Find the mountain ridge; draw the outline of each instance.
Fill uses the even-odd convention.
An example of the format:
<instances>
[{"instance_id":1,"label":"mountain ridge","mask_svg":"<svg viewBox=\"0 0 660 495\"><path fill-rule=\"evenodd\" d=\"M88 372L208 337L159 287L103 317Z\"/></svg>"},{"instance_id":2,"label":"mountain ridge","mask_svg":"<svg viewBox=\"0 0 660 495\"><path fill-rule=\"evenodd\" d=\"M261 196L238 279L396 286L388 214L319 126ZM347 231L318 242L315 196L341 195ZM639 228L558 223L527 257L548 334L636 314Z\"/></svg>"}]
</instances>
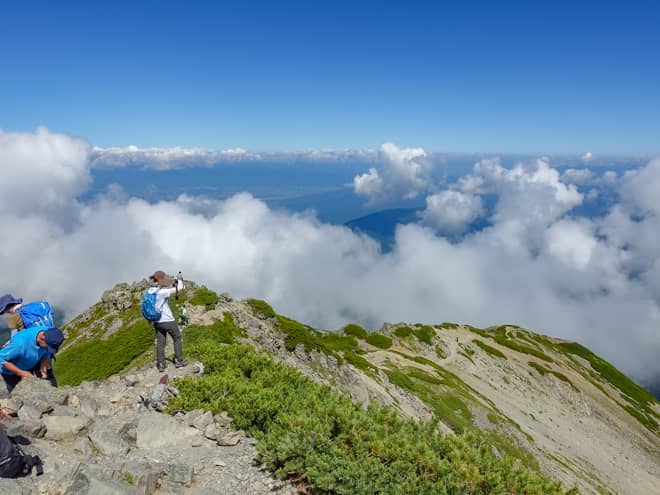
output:
<instances>
[{"instance_id":1,"label":"mountain ridge","mask_svg":"<svg viewBox=\"0 0 660 495\"><path fill-rule=\"evenodd\" d=\"M379 332L369 332L354 324L335 332L322 332L278 314L265 302L256 300L236 301L228 294L220 295L192 283L181 299L172 305L185 304L192 325L214 326L230 317L238 331L233 337L280 362L289 365L316 382L346 394L362 404L379 403L417 421L437 420L439 431L448 434L472 432L481 436L499 456L507 454L569 486L577 485L583 493L650 493L658 480L659 451L657 423L658 404L584 348L563 340L543 337L510 324L483 330L450 322L432 325L397 323L383 325ZM153 332L139 316L139 296L147 281L119 285L103 294L102 300L64 326L68 337L55 371L69 384L102 377L81 375L89 366L84 357L105 342L109 353L118 346L123 350L121 369L93 366L96 373L112 375L149 363L153 357Z\"/></svg>"}]
</instances>

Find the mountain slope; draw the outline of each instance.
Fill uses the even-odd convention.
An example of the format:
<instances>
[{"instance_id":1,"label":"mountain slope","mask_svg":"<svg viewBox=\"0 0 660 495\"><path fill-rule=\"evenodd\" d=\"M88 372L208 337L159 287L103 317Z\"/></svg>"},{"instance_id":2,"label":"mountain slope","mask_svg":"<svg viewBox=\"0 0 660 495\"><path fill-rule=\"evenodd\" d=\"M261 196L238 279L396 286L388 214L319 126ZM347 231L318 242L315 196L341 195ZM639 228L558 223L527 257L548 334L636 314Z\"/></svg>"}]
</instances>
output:
<instances>
[{"instance_id":1,"label":"mountain slope","mask_svg":"<svg viewBox=\"0 0 660 495\"><path fill-rule=\"evenodd\" d=\"M379 403L397 410L404 417L426 420L437 419L440 432L476 435L498 456L510 455L532 470L539 469L568 486L577 485L583 493L652 493L659 481L660 451L658 424L660 409L655 399L604 361L576 344L537 335L511 325L484 330L448 323L433 325L386 324L378 333L368 333L354 325L337 332L324 333L277 314L262 301L237 301L194 286L179 298L186 305L192 324L185 334L186 353L204 328L215 328L213 342L243 342L302 372L317 383L326 384L362 403ZM85 379L100 379L137 364L147 364L153 357L153 332L144 326L138 312L139 295L145 284L120 285L105 294L103 300L64 327L70 335L56 367L59 378L73 384ZM101 345L109 359L93 363L90 357Z\"/></svg>"}]
</instances>

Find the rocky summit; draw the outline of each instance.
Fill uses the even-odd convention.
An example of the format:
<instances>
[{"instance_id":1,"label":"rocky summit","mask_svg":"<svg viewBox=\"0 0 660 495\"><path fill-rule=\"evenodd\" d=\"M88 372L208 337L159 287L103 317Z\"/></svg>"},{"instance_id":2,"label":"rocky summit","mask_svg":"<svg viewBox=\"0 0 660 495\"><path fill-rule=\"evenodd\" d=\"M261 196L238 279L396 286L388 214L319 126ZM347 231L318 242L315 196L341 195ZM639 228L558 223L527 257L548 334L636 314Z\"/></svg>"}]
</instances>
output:
<instances>
[{"instance_id":1,"label":"rocky summit","mask_svg":"<svg viewBox=\"0 0 660 495\"><path fill-rule=\"evenodd\" d=\"M455 323L390 323L373 332L352 324L334 331L316 329L279 314L262 300L239 300L190 283L179 299L170 301L175 313L183 306L189 320L183 331L187 367L158 373L154 366L154 330L140 317L139 302L147 283L121 284L103 294L102 300L63 326L67 336L54 369L62 386L56 389L39 380L23 380L10 397L0 400L17 415L4 426L22 442L25 451L43 458L45 475L0 481L0 493L88 494L235 493L525 493L656 494L660 485L660 406L655 398L602 359L576 343L539 335L511 324L482 329Z\"/></svg>"}]
</instances>

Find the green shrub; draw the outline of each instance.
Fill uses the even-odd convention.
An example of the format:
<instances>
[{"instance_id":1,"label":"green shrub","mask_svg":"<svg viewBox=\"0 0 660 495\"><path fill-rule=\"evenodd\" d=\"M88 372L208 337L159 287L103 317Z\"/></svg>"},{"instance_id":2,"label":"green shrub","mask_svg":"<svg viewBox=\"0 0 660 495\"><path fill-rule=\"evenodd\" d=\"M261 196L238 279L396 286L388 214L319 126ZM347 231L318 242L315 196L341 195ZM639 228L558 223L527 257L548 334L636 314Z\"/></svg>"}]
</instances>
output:
<instances>
[{"instance_id":1,"label":"green shrub","mask_svg":"<svg viewBox=\"0 0 660 495\"><path fill-rule=\"evenodd\" d=\"M212 325L188 325L184 328L183 333L184 350L187 352L188 348L201 345L228 344L236 342L236 337L245 337L245 332L236 326L230 313L226 312L222 321L217 319Z\"/></svg>"},{"instance_id":2,"label":"green shrub","mask_svg":"<svg viewBox=\"0 0 660 495\"><path fill-rule=\"evenodd\" d=\"M278 315L269 304L262 300L254 299L248 299L247 303L251 308L256 315L262 318L266 319L270 318L274 318Z\"/></svg>"},{"instance_id":3,"label":"green shrub","mask_svg":"<svg viewBox=\"0 0 660 495\"><path fill-rule=\"evenodd\" d=\"M534 356L547 362L555 362L550 356L537 349L502 336L497 336L494 340L499 344L503 346L507 347L518 352Z\"/></svg>"},{"instance_id":4,"label":"green shrub","mask_svg":"<svg viewBox=\"0 0 660 495\"><path fill-rule=\"evenodd\" d=\"M321 345L326 349L334 351L353 351L357 349L358 345L354 336L344 336L333 333L325 333L320 337L321 341Z\"/></svg>"},{"instance_id":5,"label":"green shrub","mask_svg":"<svg viewBox=\"0 0 660 495\"><path fill-rule=\"evenodd\" d=\"M556 345L564 351L578 356L588 361L593 369L600 374L602 378L618 389L625 395L629 397L639 405L649 405L657 402L654 396L638 385L608 362L599 357L588 349L577 343L560 343Z\"/></svg>"},{"instance_id":6,"label":"green shrub","mask_svg":"<svg viewBox=\"0 0 660 495\"><path fill-rule=\"evenodd\" d=\"M528 495L556 495L564 493L559 483L552 482L539 473L520 467L510 457L496 458L489 444L476 435L438 435L436 424L404 419L385 407L372 404L367 409L325 386L318 385L292 368L257 354L247 346L205 346L191 348L191 356L206 363L206 374L196 379L186 378L175 382L182 395L170 401L170 410L203 408L214 413L225 410L234 418L235 425L256 437L261 459L281 477L309 483L316 494L359 495L413 493L464 494L483 495L495 493L524 493ZM462 405L448 400L445 407L458 411ZM405 385L414 387L416 382L402 374Z\"/></svg>"},{"instance_id":7,"label":"green shrub","mask_svg":"<svg viewBox=\"0 0 660 495\"><path fill-rule=\"evenodd\" d=\"M437 357L441 359L445 359L447 356L445 352L441 346L437 345L435 347L435 352Z\"/></svg>"},{"instance_id":8,"label":"green shrub","mask_svg":"<svg viewBox=\"0 0 660 495\"><path fill-rule=\"evenodd\" d=\"M437 325L436 324L436 328L445 329L457 329L461 326L459 324L451 322L444 322Z\"/></svg>"},{"instance_id":9,"label":"green shrub","mask_svg":"<svg viewBox=\"0 0 660 495\"><path fill-rule=\"evenodd\" d=\"M418 340L429 345L432 345L432 340L435 335L435 331L432 327L428 326L422 326L419 328L414 330L413 334L414 333Z\"/></svg>"},{"instance_id":10,"label":"green shrub","mask_svg":"<svg viewBox=\"0 0 660 495\"><path fill-rule=\"evenodd\" d=\"M528 365L533 368L543 376L547 374L549 370L543 366L535 362L528 362Z\"/></svg>"},{"instance_id":11,"label":"green shrub","mask_svg":"<svg viewBox=\"0 0 660 495\"><path fill-rule=\"evenodd\" d=\"M54 363L54 371L60 384L76 386L83 381L103 380L114 374L121 372L132 361L154 345L155 333L153 326L145 320L137 319L131 323L125 324L116 332L103 341L100 337L80 342L58 353L57 358Z\"/></svg>"},{"instance_id":12,"label":"green shrub","mask_svg":"<svg viewBox=\"0 0 660 495\"><path fill-rule=\"evenodd\" d=\"M350 364L356 368L365 372L373 376L373 371L377 371L376 367L366 359L352 351L346 351L343 356L346 362Z\"/></svg>"},{"instance_id":13,"label":"green shrub","mask_svg":"<svg viewBox=\"0 0 660 495\"><path fill-rule=\"evenodd\" d=\"M396 336L400 338L404 338L408 337L412 335L413 331L410 327L406 326L400 326L402 327L397 327L394 332L395 336Z\"/></svg>"},{"instance_id":14,"label":"green shrub","mask_svg":"<svg viewBox=\"0 0 660 495\"><path fill-rule=\"evenodd\" d=\"M366 330L360 326L355 324L348 324L343 328L344 334L353 336L362 340L366 339L368 334Z\"/></svg>"},{"instance_id":15,"label":"green shrub","mask_svg":"<svg viewBox=\"0 0 660 495\"><path fill-rule=\"evenodd\" d=\"M382 349L389 349L392 345L392 339L384 335L377 333L372 333L368 335L366 340L369 344Z\"/></svg>"},{"instance_id":16,"label":"green shrub","mask_svg":"<svg viewBox=\"0 0 660 495\"><path fill-rule=\"evenodd\" d=\"M475 338L473 341L474 343L488 354L498 358L506 359L506 355L499 350L493 347L488 345L480 340Z\"/></svg>"},{"instance_id":17,"label":"green shrub","mask_svg":"<svg viewBox=\"0 0 660 495\"><path fill-rule=\"evenodd\" d=\"M204 306L208 310L214 309L219 300L219 296L213 291L209 289L204 286L202 286L194 292L189 302L194 305Z\"/></svg>"},{"instance_id":18,"label":"green shrub","mask_svg":"<svg viewBox=\"0 0 660 495\"><path fill-rule=\"evenodd\" d=\"M293 351L298 344L303 344L308 351L315 349L319 350L320 344L320 333L315 330L311 327L303 324L285 316L277 315L278 326L279 330L285 333L285 346L288 351Z\"/></svg>"},{"instance_id":19,"label":"green shrub","mask_svg":"<svg viewBox=\"0 0 660 495\"><path fill-rule=\"evenodd\" d=\"M622 395L632 406L621 406L651 431L657 434L660 430L656 418L660 418L653 408L658 402L653 395L638 385L608 362L598 356L580 344L571 342L561 342L554 347L563 352L576 355L588 361L593 369L608 383L620 391Z\"/></svg>"}]
</instances>

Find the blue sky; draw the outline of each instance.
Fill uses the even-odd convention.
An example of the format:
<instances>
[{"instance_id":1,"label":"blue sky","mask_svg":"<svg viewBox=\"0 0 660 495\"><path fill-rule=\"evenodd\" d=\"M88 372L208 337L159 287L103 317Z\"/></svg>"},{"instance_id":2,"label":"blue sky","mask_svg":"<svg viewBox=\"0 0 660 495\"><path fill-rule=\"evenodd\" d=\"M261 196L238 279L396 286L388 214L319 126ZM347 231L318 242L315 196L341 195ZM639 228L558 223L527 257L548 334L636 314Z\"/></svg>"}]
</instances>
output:
<instances>
[{"instance_id":1,"label":"blue sky","mask_svg":"<svg viewBox=\"0 0 660 495\"><path fill-rule=\"evenodd\" d=\"M30 131L39 125L86 139L97 146L198 146L208 148L242 147L253 150L290 150L312 148L374 148L386 140L435 151L561 153L651 154L660 152L660 37L660 3L652 0L627 2L341 2L51 2L0 2L0 39L3 54L0 63L0 129Z\"/></svg>"}]
</instances>

